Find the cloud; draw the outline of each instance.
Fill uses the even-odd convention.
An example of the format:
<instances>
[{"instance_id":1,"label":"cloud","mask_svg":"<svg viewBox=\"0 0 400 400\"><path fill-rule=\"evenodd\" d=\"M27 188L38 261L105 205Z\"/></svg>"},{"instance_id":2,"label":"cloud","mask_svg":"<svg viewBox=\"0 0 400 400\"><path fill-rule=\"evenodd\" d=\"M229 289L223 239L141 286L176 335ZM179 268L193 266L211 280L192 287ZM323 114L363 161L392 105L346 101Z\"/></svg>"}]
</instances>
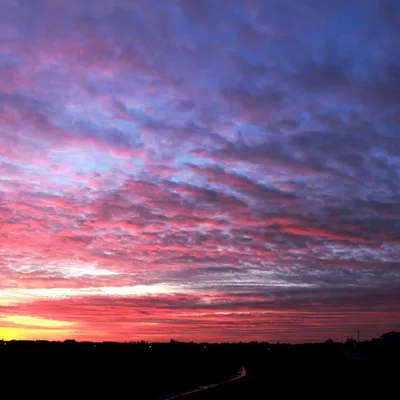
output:
<instances>
[{"instance_id":1,"label":"cloud","mask_svg":"<svg viewBox=\"0 0 400 400\"><path fill-rule=\"evenodd\" d=\"M400 220L400 168L399 109L398 4L394 1L345 2L293 1L138 1L78 1L40 0L3 3L0 7L0 121L0 292L1 331L6 337L61 338L73 336L85 340L125 340L134 333L136 339L235 340L259 339L300 341L351 335L354 328L376 337L399 319L398 272ZM70 323L68 327L33 326L29 323L46 320Z\"/></svg>"}]
</instances>

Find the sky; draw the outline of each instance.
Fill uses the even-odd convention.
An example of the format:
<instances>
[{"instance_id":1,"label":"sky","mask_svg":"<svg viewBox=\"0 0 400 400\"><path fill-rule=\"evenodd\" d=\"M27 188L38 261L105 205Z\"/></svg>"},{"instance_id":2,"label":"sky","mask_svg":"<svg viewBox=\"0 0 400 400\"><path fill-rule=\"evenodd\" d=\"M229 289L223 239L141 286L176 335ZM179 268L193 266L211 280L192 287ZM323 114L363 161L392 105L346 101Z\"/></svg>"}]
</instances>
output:
<instances>
[{"instance_id":1,"label":"sky","mask_svg":"<svg viewBox=\"0 0 400 400\"><path fill-rule=\"evenodd\" d=\"M352 337L371 338L400 328L400 5L397 0L164 0L1 0L0 13L0 339L155 341L236 341L305 342Z\"/></svg>"}]
</instances>

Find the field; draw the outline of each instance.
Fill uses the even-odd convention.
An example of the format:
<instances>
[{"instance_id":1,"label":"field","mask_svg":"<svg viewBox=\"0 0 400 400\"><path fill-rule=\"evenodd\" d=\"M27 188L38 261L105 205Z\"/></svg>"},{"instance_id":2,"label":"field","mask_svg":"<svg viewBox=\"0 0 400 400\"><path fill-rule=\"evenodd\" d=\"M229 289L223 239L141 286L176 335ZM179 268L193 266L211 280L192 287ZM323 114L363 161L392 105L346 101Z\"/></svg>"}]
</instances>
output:
<instances>
[{"instance_id":1,"label":"field","mask_svg":"<svg viewBox=\"0 0 400 400\"><path fill-rule=\"evenodd\" d=\"M185 396L186 400L241 399L266 399L272 396L309 396L316 397L357 395L372 395L382 398L393 387L399 352L398 346L385 346L368 343L345 345L338 343L304 345L236 344L223 344L219 345L174 343L165 344L67 343L30 342L8 342L1 345L0 359L3 391L20 395L38 396L48 398L57 396L76 397L128 398L143 400L165 399L207 384L225 381L235 375L241 366L247 371L244 378L211 389Z\"/></svg>"}]
</instances>

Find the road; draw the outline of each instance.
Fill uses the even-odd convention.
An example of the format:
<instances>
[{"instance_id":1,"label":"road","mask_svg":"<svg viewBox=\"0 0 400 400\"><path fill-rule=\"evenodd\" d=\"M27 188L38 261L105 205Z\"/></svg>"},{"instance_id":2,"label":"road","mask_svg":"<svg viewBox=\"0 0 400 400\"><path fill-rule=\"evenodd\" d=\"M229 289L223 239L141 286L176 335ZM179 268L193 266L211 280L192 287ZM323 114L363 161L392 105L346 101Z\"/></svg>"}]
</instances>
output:
<instances>
[{"instance_id":1,"label":"road","mask_svg":"<svg viewBox=\"0 0 400 400\"><path fill-rule=\"evenodd\" d=\"M170 397L166 398L162 400L177 400L181 399L184 400L190 398L195 395L200 394L207 393L212 389L216 389L221 386L225 386L232 383L242 379L246 377L247 371L242 366L239 370L236 376L228 380L212 384L202 386L193 390L186 392Z\"/></svg>"},{"instance_id":2,"label":"road","mask_svg":"<svg viewBox=\"0 0 400 400\"><path fill-rule=\"evenodd\" d=\"M331 397L345 397L354 396L358 398L366 397L371 398L389 398L397 380L387 371L383 371L368 364L358 361L342 359L332 363L322 363L310 365L306 362L302 365L295 363L291 365L272 365L262 370L248 372L246 376L242 379L201 392L197 392L184 397L182 400L262 400L266 399L270 400L275 397L289 398L293 396L298 397L316 398Z\"/></svg>"}]
</instances>

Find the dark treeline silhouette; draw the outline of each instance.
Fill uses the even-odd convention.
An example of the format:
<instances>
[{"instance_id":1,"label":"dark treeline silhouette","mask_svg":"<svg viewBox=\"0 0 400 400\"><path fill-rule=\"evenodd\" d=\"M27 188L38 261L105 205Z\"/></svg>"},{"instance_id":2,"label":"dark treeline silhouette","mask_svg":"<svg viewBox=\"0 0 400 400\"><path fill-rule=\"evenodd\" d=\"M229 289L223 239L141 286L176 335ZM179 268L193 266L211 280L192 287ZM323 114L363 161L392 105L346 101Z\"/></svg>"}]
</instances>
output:
<instances>
[{"instance_id":1,"label":"dark treeline silhouette","mask_svg":"<svg viewBox=\"0 0 400 400\"><path fill-rule=\"evenodd\" d=\"M67 341L61 342L37 341L0 341L1 391L22 395L49 397L61 396L116 398L128 396L132 399L146 400L163 399L207 384L229 380L242 366L248 373L243 379L184 397L189 400L198 399L266 399L277 395L285 397L305 395L311 397L362 395L385 398L385 393L397 384L400 356L400 333L390 332L377 339L359 342L351 338L343 343L328 340L322 343L294 345L262 342L213 344L207 343L184 343L172 340L168 343L131 342L127 343L105 342L100 343Z\"/></svg>"}]
</instances>

